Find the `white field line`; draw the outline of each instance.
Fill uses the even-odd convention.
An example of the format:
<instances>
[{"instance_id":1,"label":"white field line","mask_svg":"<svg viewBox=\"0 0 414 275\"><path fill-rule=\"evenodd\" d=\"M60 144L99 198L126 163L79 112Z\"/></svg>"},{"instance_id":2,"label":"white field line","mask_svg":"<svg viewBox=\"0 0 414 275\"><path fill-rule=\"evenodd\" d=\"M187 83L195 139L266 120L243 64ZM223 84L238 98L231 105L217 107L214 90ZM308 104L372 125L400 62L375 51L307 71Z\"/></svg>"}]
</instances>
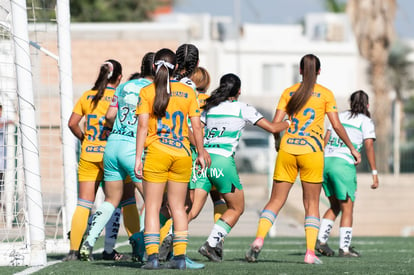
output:
<instances>
[{"instance_id":1,"label":"white field line","mask_svg":"<svg viewBox=\"0 0 414 275\"><path fill-rule=\"evenodd\" d=\"M43 266L37 266L31 267L20 272L13 274L16 275L29 275L39 271L45 268L55 264L60 263L63 261L61 260L56 260L58 261L47 262L47 264ZM115 248L116 248L127 245L129 245L129 241L126 241L115 244ZM94 253L102 253L104 249L102 248L95 250Z\"/></svg>"},{"instance_id":2,"label":"white field line","mask_svg":"<svg viewBox=\"0 0 414 275\"><path fill-rule=\"evenodd\" d=\"M57 261L47 262L47 264L43 266L37 266L31 267L20 272L16 273L13 274L15 275L27 275L32 274L41 270L42 269L61 262L63 261L59 260Z\"/></svg>"}]
</instances>

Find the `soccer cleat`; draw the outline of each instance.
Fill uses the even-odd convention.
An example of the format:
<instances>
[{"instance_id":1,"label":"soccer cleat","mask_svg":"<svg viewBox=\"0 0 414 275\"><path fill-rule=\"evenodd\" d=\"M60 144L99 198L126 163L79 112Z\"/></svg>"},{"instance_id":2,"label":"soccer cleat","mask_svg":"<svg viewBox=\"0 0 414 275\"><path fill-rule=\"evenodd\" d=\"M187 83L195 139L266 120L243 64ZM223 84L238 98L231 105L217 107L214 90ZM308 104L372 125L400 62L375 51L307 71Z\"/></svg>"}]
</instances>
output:
<instances>
[{"instance_id":1,"label":"soccer cleat","mask_svg":"<svg viewBox=\"0 0 414 275\"><path fill-rule=\"evenodd\" d=\"M92 252L93 248L94 247L90 246L88 242L85 242L81 247L80 252L79 250L80 260L83 261L93 261L93 256Z\"/></svg>"},{"instance_id":2,"label":"soccer cleat","mask_svg":"<svg viewBox=\"0 0 414 275\"><path fill-rule=\"evenodd\" d=\"M172 234L168 234L164 239L160 247L159 252L159 260L161 261L165 261L170 260L173 254L173 236Z\"/></svg>"},{"instance_id":3,"label":"soccer cleat","mask_svg":"<svg viewBox=\"0 0 414 275\"><path fill-rule=\"evenodd\" d=\"M103 251L102 255L102 259L104 260L121 261L127 261L131 258L129 256L119 253L115 250L113 250L112 253L108 253L105 251Z\"/></svg>"},{"instance_id":4,"label":"soccer cleat","mask_svg":"<svg viewBox=\"0 0 414 275\"><path fill-rule=\"evenodd\" d=\"M186 256L184 255L177 255L179 256L174 256L170 261L165 264L165 268L170 269L178 269L182 270L186 269Z\"/></svg>"},{"instance_id":5,"label":"soccer cleat","mask_svg":"<svg viewBox=\"0 0 414 275\"><path fill-rule=\"evenodd\" d=\"M215 249L217 254L220 258L222 261L223 259L223 249L224 239L222 239L217 245Z\"/></svg>"},{"instance_id":6,"label":"soccer cleat","mask_svg":"<svg viewBox=\"0 0 414 275\"><path fill-rule=\"evenodd\" d=\"M85 233L82 237L82 241L81 239L79 250L81 248L82 244L86 238L87 237L87 233ZM68 240L70 240L71 231L69 231L68 230L67 235ZM89 226L88 227L89 229Z\"/></svg>"},{"instance_id":7,"label":"soccer cleat","mask_svg":"<svg viewBox=\"0 0 414 275\"><path fill-rule=\"evenodd\" d=\"M313 251L307 251L305 255L304 262L307 264L323 264L323 262L315 255Z\"/></svg>"},{"instance_id":8,"label":"soccer cleat","mask_svg":"<svg viewBox=\"0 0 414 275\"><path fill-rule=\"evenodd\" d=\"M327 243L323 244L318 240L317 240L315 248L316 250L317 251L323 255L329 257L334 256L335 252L329 247Z\"/></svg>"},{"instance_id":9,"label":"soccer cleat","mask_svg":"<svg viewBox=\"0 0 414 275\"><path fill-rule=\"evenodd\" d=\"M360 253L359 253L352 248L354 247L349 247L349 251L347 252L346 253L343 249L339 249L339 255L337 256L342 257L359 257L361 256Z\"/></svg>"},{"instance_id":10,"label":"soccer cleat","mask_svg":"<svg viewBox=\"0 0 414 275\"><path fill-rule=\"evenodd\" d=\"M62 261L74 261L79 260L79 255L78 251L74 250L70 250L67 256L64 257Z\"/></svg>"},{"instance_id":11,"label":"soccer cleat","mask_svg":"<svg viewBox=\"0 0 414 275\"><path fill-rule=\"evenodd\" d=\"M216 248L211 247L208 242L206 242L199 248L198 252L202 255L206 257L210 260L216 262L221 262L221 258L220 257L217 253Z\"/></svg>"},{"instance_id":12,"label":"soccer cleat","mask_svg":"<svg viewBox=\"0 0 414 275\"><path fill-rule=\"evenodd\" d=\"M195 262L191 260L187 255L185 258L186 268L189 269L202 269L206 266L204 264Z\"/></svg>"},{"instance_id":13,"label":"soccer cleat","mask_svg":"<svg viewBox=\"0 0 414 275\"><path fill-rule=\"evenodd\" d=\"M129 241L131 245L132 249L132 261L139 262L143 262L144 258L145 250L145 244L144 242L143 231L135 233L131 236L130 235Z\"/></svg>"},{"instance_id":14,"label":"soccer cleat","mask_svg":"<svg viewBox=\"0 0 414 275\"><path fill-rule=\"evenodd\" d=\"M264 240L260 238L256 238L254 242L251 245L249 249L246 253L245 258L247 262L257 262L257 259L262 248L264 243Z\"/></svg>"},{"instance_id":15,"label":"soccer cleat","mask_svg":"<svg viewBox=\"0 0 414 275\"><path fill-rule=\"evenodd\" d=\"M149 255L148 258L147 263L140 268L151 270L156 269L161 269L161 265L159 263L159 255L156 253Z\"/></svg>"}]
</instances>

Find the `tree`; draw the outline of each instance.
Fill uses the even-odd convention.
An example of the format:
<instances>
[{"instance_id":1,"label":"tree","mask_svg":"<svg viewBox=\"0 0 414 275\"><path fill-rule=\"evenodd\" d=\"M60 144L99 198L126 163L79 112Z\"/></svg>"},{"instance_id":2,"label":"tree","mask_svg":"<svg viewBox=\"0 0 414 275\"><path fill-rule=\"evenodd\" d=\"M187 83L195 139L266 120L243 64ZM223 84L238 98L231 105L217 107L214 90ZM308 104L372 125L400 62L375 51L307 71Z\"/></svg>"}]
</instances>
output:
<instances>
[{"instance_id":1,"label":"tree","mask_svg":"<svg viewBox=\"0 0 414 275\"><path fill-rule=\"evenodd\" d=\"M71 20L73 22L138 22L151 20L151 17L154 11L159 7L172 5L174 0L119 0L115 1L101 0L70 0ZM55 18L55 12L56 0L27 0L28 16L31 20L38 22L51 22L51 18Z\"/></svg>"},{"instance_id":2,"label":"tree","mask_svg":"<svg viewBox=\"0 0 414 275\"><path fill-rule=\"evenodd\" d=\"M70 0L71 18L73 22L137 22L150 20L152 12L159 6L165 4L169 4L169 1L151 0L120 0L116 1L98 0Z\"/></svg>"},{"instance_id":3,"label":"tree","mask_svg":"<svg viewBox=\"0 0 414 275\"><path fill-rule=\"evenodd\" d=\"M391 104L389 96L389 86L387 81L386 72L388 57L391 45L394 35L394 22L396 11L396 0L349 0L347 4L347 12L350 18L356 38L360 54L364 58L368 61L370 76L370 80L375 97L373 101L373 119L376 125L377 143L378 152L377 157L379 170L385 172L389 172L388 162L391 150L390 144L391 114Z\"/></svg>"},{"instance_id":4,"label":"tree","mask_svg":"<svg viewBox=\"0 0 414 275\"><path fill-rule=\"evenodd\" d=\"M405 101L404 109L405 115L407 118L405 126L406 126L407 142L413 144L414 140L414 96L412 96Z\"/></svg>"},{"instance_id":5,"label":"tree","mask_svg":"<svg viewBox=\"0 0 414 275\"><path fill-rule=\"evenodd\" d=\"M404 111L404 107L406 98L407 96L403 93L414 88L414 79L411 69L414 63L409 60L408 56L412 51L410 47L402 41L398 40L392 45L388 59L388 69L387 71L389 82L395 93L395 100L401 104L401 111ZM405 135L402 131L402 141L405 142ZM402 113L401 122L404 121Z\"/></svg>"},{"instance_id":6,"label":"tree","mask_svg":"<svg viewBox=\"0 0 414 275\"><path fill-rule=\"evenodd\" d=\"M327 10L334 13L344 13L346 10L346 3L342 0L325 0L324 3L326 10Z\"/></svg>"},{"instance_id":7,"label":"tree","mask_svg":"<svg viewBox=\"0 0 414 275\"><path fill-rule=\"evenodd\" d=\"M40 0L42 1L34 0L27 0L26 2L27 8L27 12L28 20L31 22L50 22L56 18L55 16L55 12L56 0Z\"/></svg>"},{"instance_id":8,"label":"tree","mask_svg":"<svg viewBox=\"0 0 414 275\"><path fill-rule=\"evenodd\" d=\"M400 146L401 142L404 143L405 137L405 132L402 127L404 119L404 96L403 92L412 86L413 79L411 75L410 68L412 64L408 59L408 54L412 51L407 45L400 41L396 41L391 48L388 58L388 79L395 93L394 106L394 120L393 118L394 129L393 133L394 137L393 163L394 167L393 171L395 175L399 175L401 166L400 163Z\"/></svg>"}]
</instances>

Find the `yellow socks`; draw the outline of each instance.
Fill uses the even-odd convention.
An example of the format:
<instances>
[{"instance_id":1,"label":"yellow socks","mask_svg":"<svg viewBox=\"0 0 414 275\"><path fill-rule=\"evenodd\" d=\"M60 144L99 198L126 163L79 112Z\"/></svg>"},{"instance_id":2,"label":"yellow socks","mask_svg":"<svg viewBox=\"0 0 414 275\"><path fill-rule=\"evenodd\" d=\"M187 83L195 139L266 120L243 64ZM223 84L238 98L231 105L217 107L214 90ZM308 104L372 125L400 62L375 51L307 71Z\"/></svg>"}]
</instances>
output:
<instances>
[{"instance_id":1,"label":"yellow socks","mask_svg":"<svg viewBox=\"0 0 414 275\"><path fill-rule=\"evenodd\" d=\"M140 231L140 223L138 211L135 200L135 198L132 198L125 201L122 201L121 203L123 214L123 220L125 229L129 237L133 234Z\"/></svg>"},{"instance_id":2,"label":"yellow socks","mask_svg":"<svg viewBox=\"0 0 414 275\"><path fill-rule=\"evenodd\" d=\"M82 240L84 234L87 227L88 219L93 202L85 200L78 199L78 203L72 218L70 237L70 250L78 251L80 247Z\"/></svg>"},{"instance_id":3,"label":"yellow socks","mask_svg":"<svg viewBox=\"0 0 414 275\"><path fill-rule=\"evenodd\" d=\"M152 233L150 232L144 232L144 237L145 247L147 254L147 255L151 255L155 253L159 253L160 238L160 234L157 232Z\"/></svg>"},{"instance_id":4,"label":"yellow socks","mask_svg":"<svg viewBox=\"0 0 414 275\"><path fill-rule=\"evenodd\" d=\"M185 255L188 242L188 231L174 231L173 244L173 252L174 256L181 255Z\"/></svg>"},{"instance_id":5,"label":"yellow socks","mask_svg":"<svg viewBox=\"0 0 414 275\"><path fill-rule=\"evenodd\" d=\"M277 214L269 210L264 209L261 213L259 221L259 224L257 229L256 238L259 238L264 239L266 236L271 227L272 227L275 220L277 216Z\"/></svg>"},{"instance_id":6,"label":"yellow socks","mask_svg":"<svg viewBox=\"0 0 414 275\"><path fill-rule=\"evenodd\" d=\"M305 216L305 224L304 224L306 240L306 244L307 250L314 251L315 251L315 247L319 229L320 219L316 217L311 216L307 216L306 218Z\"/></svg>"},{"instance_id":7,"label":"yellow socks","mask_svg":"<svg viewBox=\"0 0 414 275\"><path fill-rule=\"evenodd\" d=\"M214 222L215 224L227 209L227 206L224 200L221 200L214 202Z\"/></svg>"},{"instance_id":8,"label":"yellow socks","mask_svg":"<svg viewBox=\"0 0 414 275\"><path fill-rule=\"evenodd\" d=\"M167 220L166 220L164 225L163 226L160 220L160 225L162 226L160 229L160 243L162 243L165 238L168 234L171 228L172 224L172 218L171 218Z\"/></svg>"}]
</instances>

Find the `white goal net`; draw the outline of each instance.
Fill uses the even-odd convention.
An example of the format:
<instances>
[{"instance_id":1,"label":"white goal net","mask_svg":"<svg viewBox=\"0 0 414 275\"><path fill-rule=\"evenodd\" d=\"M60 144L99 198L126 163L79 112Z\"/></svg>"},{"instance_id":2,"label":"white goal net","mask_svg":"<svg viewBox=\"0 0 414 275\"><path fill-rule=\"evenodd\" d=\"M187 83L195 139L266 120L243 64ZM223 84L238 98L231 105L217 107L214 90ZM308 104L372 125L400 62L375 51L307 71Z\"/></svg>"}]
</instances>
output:
<instances>
[{"instance_id":1,"label":"white goal net","mask_svg":"<svg viewBox=\"0 0 414 275\"><path fill-rule=\"evenodd\" d=\"M72 135L66 135L68 118L72 108L71 74L70 54L70 50L58 44L61 30L56 22L55 3L44 6L46 1L0 0L0 103L2 107L0 120L0 265L42 265L46 263L46 253L60 253L69 251L68 241L66 234L76 201L76 160L75 152L76 143ZM69 34L69 11L64 13L64 24ZM70 1L58 0L68 6ZM57 52L63 50L68 58ZM55 41L55 43L43 43L43 41ZM69 85L69 89L65 89L65 85Z\"/></svg>"}]
</instances>

